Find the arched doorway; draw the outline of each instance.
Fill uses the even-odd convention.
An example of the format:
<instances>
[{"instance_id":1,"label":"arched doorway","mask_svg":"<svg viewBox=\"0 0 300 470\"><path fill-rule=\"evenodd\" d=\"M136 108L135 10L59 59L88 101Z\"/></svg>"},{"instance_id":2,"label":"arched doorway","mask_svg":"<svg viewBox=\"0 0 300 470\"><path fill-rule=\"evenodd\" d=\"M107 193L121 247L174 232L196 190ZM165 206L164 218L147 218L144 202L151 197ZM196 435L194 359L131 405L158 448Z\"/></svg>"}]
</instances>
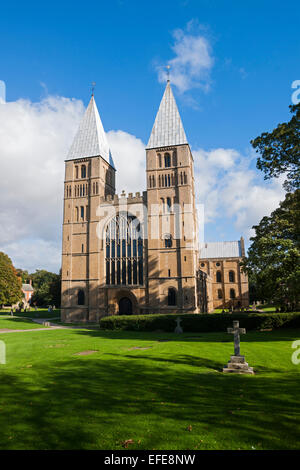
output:
<instances>
[{"instance_id":1,"label":"arched doorway","mask_svg":"<svg viewBox=\"0 0 300 470\"><path fill-rule=\"evenodd\" d=\"M122 315L128 315L132 314L132 301L127 297L122 297L119 301L119 314Z\"/></svg>"}]
</instances>

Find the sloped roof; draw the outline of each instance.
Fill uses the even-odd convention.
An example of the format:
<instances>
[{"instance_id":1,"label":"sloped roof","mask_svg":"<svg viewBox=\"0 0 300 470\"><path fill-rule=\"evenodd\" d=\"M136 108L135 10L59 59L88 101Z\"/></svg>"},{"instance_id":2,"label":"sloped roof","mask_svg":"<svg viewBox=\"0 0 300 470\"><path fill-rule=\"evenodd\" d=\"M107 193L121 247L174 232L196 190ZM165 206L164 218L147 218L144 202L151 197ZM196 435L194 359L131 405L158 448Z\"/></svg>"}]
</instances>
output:
<instances>
[{"instance_id":1,"label":"sloped roof","mask_svg":"<svg viewBox=\"0 0 300 470\"><path fill-rule=\"evenodd\" d=\"M200 259L217 258L233 258L242 257L242 249L240 241L226 241L224 242L214 242L202 243L200 246L199 255Z\"/></svg>"},{"instance_id":2,"label":"sloped roof","mask_svg":"<svg viewBox=\"0 0 300 470\"><path fill-rule=\"evenodd\" d=\"M25 291L32 291L34 290L32 286L33 285L27 284L22 284L22 290Z\"/></svg>"},{"instance_id":3,"label":"sloped roof","mask_svg":"<svg viewBox=\"0 0 300 470\"><path fill-rule=\"evenodd\" d=\"M159 107L151 134L147 146L148 149L175 145L187 144L187 140L181 119L173 93L170 85L170 81L168 80L164 94Z\"/></svg>"},{"instance_id":4,"label":"sloped roof","mask_svg":"<svg viewBox=\"0 0 300 470\"><path fill-rule=\"evenodd\" d=\"M94 96L92 96L81 122L70 149L67 158L69 160L88 157L99 156L103 157L113 168L115 168L113 160L106 136L95 101Z\"/></svg>"}]
</instances>

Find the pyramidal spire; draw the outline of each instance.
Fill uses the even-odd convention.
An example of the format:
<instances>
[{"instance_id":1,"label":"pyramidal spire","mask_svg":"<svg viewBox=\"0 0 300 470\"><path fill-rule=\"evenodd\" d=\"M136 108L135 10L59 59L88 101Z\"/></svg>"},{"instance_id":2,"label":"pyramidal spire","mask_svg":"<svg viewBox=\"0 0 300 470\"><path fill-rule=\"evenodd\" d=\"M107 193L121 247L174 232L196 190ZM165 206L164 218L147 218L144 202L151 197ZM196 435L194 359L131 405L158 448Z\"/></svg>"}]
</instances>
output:
<instances>
[{"instance_id":1,"label":"pyramidal spire","mask_svg":"<svg viewBox=\"0 0 300 470\"><path fill-rule=\"evenodd\" d=\"M106 136L95 101L93 94L80 124L68 154L67 159L68 160L87 157L100 156L104 158L113 168L115 168L111 153Z\"/></svg>"},{"instance_id":2,"label":"pyramidal spire","mask_svg":"<svg viewBox=\"0 0 300 470\"><path fill-rule=\"evenodd\" d=\"M187 139L185 133L176 102L170 85L170 81L168 80L164 94L159 107L151 134L147 146L148 149L153 148L185 144L187 143Z\"/></svg>"}]
</instances>

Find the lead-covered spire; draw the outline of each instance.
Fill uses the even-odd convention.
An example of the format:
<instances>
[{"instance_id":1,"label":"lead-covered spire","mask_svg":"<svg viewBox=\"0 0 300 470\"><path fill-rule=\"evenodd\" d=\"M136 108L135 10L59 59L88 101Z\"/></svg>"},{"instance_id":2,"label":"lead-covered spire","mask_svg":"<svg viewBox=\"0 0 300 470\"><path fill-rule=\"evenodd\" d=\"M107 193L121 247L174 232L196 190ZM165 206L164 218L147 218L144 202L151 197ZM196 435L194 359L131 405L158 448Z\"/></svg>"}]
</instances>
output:
<instances>
[{"instance_id":1,"label":"lead-covered spire","mask_svg":"<svg viewBox=\"0 0 300 470\"><path fill-rule=\"evenodd\" d=\"M114 164L104 129L101 120L95 101L93 94L83 117L68 154L67 159L68 160L87 157L100 156L103 158L114 168Z\"/></svg>"},{"instance_id":2,"label":"lead-covered spire","mask_svg":"<svg viewBox=\"0 0 300 470\"><path fill-rule=\"evenodd\" d=\"M147 149L154 148L176 145L187 144L187 140L176 102L170 85L170 81L168 80L164 94L159 107L151 134L148 142Z\"/></svg>"}]
</instances>

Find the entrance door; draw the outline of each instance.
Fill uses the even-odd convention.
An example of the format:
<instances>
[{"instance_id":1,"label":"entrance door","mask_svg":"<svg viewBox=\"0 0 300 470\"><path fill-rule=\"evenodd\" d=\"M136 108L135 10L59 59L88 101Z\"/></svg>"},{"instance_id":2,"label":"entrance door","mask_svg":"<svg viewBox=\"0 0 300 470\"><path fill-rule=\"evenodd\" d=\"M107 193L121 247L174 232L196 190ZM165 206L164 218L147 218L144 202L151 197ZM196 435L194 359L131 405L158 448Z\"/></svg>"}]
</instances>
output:
<instances>
[{"instance_id":1,"label":"entrance door","mask_svg":"<svg viewBox=\"0 0 300 470\"><path fill-rule=\"evenodd\" d=\"M132 304L131 300L127 297L124 297L120 299L119 304L119 314L122 315L127 315L132 314Z\"/></svg>"}]
</instances>

